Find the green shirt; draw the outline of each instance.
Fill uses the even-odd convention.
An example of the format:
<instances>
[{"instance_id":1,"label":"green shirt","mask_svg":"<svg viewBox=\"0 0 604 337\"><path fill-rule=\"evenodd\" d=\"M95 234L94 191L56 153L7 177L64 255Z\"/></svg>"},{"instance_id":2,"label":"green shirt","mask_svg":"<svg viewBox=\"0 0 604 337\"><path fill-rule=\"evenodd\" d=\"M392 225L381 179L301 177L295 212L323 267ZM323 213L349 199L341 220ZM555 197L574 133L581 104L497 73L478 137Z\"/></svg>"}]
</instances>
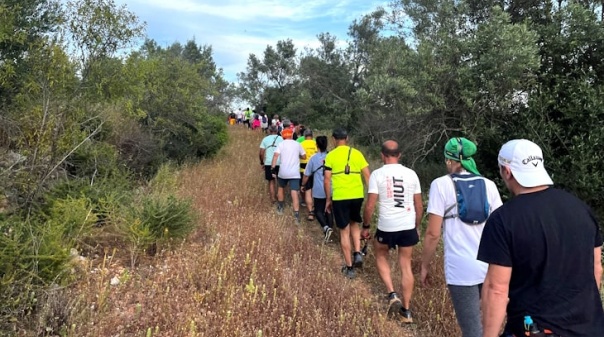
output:
<instances>
[{"instance_id":1,"label":"green shirt","mask_svg":"<svg viewBox=\"0 0 604 337\"><path fill-rule=\"evenodd\" d=\"M343 200L360 199L364 198L364 191L361 171L369 165L361 152L348 146L339 146L328 153L325 159L325 169L332 172L331 178L332 196L332 200ZM345 168L348 162L350 169L350 173L345 175Z\"/></svg>"}]
</instances>

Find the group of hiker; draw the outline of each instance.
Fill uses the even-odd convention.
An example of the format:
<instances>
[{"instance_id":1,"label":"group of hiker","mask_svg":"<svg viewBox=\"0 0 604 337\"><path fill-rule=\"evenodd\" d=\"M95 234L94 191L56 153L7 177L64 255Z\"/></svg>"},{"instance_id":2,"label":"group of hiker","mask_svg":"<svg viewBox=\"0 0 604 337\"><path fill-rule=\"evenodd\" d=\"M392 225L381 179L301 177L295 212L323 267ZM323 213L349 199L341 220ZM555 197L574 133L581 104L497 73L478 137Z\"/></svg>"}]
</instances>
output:
<instances>
[{"instance_id":1,"label":"group of hiker","mask_svg":"<svg viewBox=\"0 0 604 337\"><path fill-rule=\"evenodd\" d=\"M596 218L588 206L572 194L553 187L553 182L545 168L542 150L537 144L525 139L512 140L501 146L498 159L499 176L514 198L503 204L495 183L481 175L473 158L477 151L476 143L462 137L455 137L446 142L443 153L447 174L431 181L427 208L428 222L423 241L420 280L423 285L429 285L432 262L442 235L444 243L444 267L446 283L463 337L530 336L604 336L604 314L599 291L602 273L601 256L602 237ZM388 293L388 316L404 323L414 322L410 308L415 282L411 266L413 248L419 241L424 208L420 180L415 171L400 164L401 152L397 142L390 139L381 145L381 159L383 166L371 171L363 153L348 144L348 132L342 128L334 129L331 136L334 147L328 152L328 137L314 136L313 132L288 120L268 125L268 134L260 143L259 160L263 167L270 197L279 215L284 213L285 188L289 186L295 223L300 224L300 207L307 207L309 221L317 220L328 243L334 228L338 230L344 262L341 273L352 280L362 266L364 255L361 244L372 239L378 273ZM397 250L401 276L401 293L394 290L388 258L390 249ZM376 206L378 210L377 226L371 226Z\"/></svg>"},{"instance_id":2,"label":"group of hiker","mask_svg":"<svg viewBox=\"0 0 604 337\"><path fill-rule=\"evenodd\" d=\"M249 129L254 130L261 130L265 133L267 132L270 122L266 112L263 111L257 112L249 107L245 109L239 109L235 111L228 114L227 123L230 125L241 125L245 126Z\"/></svg>"}]
</instances>

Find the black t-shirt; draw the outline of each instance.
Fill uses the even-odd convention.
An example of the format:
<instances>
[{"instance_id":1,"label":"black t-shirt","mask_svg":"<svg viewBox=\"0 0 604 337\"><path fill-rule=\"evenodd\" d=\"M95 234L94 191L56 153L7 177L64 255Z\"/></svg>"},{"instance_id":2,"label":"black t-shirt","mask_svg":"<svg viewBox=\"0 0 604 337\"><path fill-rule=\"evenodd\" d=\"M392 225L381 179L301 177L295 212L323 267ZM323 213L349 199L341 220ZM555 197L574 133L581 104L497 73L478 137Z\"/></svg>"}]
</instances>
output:
<instances>
[{"instance_id":1,"label":"black t-shirt","mask_svg":"<svg viewBox=\"0 0 604 337\"><path fill-rule=\"evenodd\" d=\"M509 289L509 302L507 307L508 321L506 329L518 336L523 334L523 317L529 314L539 326L550 329L563 336L604 336L604 314L600 297L594 275L594 248L602 246L602 239L597 222L589 207L576 197L564 191L552 187L542 191L517 196L492 213L486 223L479 248L478 259L490 264L512 267L512 271Z\"/></svg>"}]
</instances>

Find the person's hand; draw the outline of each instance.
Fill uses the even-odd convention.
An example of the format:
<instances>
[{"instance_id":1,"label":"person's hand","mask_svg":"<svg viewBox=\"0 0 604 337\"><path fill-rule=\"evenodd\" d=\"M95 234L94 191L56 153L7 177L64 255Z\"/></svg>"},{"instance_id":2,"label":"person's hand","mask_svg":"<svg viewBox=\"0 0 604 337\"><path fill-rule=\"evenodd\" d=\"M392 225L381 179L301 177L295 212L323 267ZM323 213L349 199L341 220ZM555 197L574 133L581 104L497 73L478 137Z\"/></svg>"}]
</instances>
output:
<instances>
[{"instance_id":1,"label":"person's hand","mask_svg":"<svg viewBox=\"0 0 604 337\"><path fill-rule=\"evenodd\" d=\"M326 201L325 212L327 213L331 213L332 202L331 199L327 199Z\"/></svg>"},{"instance_id":2,"label":"person's hand","mask_svg":"<svg viewBox=\"0 0 604 337\"><path fill-rule=\"evenodd\" d=\"M365 240L370 239L371 235L370 234L370 230L368 229L362 229L361 234L361 239Z\"/></svg>"},{"instance_id":3,"label":"person's hand","mask_svg":"<svg viewBox=\"0 0 604 337\"><path fill-rule=\"evenodd\" d=\"M422 265L421 267L420 276L420 281L423 287L428 287L430 282L429 281L428 275L429 273L428 268Z\"/></svg>"},{"instance_id":4,"label":"person's hand","mask_svg":"<svg viewBox=\"0 0 604 337\"><path fill-rule=\"evenodd\" d=\"M303 193L304 193L306 189L304 185L303 184L300 188L300 192Z\"/></svg>"}]
</instances>

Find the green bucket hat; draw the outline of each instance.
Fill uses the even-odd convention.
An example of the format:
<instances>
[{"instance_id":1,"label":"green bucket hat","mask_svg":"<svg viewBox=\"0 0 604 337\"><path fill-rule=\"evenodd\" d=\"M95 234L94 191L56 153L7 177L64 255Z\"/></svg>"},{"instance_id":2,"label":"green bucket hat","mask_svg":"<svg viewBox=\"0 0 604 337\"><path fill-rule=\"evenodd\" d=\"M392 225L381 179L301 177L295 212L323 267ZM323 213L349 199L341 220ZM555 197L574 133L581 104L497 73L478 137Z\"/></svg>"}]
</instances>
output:
<instances>
[{"instance_id":1,"label":"green bucket hat","mask_svg":"<svg viewBox=\"0 0 604 337\"><path fill-rule=\"evenodd\" d=\"M472 156L477 152L477 148L475 144L471 141L465 138L461 137L457 137L455 138L451 138L446 144L444 150L444 154L445 158L456 161L460 162L463 168L472 173L477 175L481 175L477 169L476 164Z\"/></svg>"}]
</instances>

